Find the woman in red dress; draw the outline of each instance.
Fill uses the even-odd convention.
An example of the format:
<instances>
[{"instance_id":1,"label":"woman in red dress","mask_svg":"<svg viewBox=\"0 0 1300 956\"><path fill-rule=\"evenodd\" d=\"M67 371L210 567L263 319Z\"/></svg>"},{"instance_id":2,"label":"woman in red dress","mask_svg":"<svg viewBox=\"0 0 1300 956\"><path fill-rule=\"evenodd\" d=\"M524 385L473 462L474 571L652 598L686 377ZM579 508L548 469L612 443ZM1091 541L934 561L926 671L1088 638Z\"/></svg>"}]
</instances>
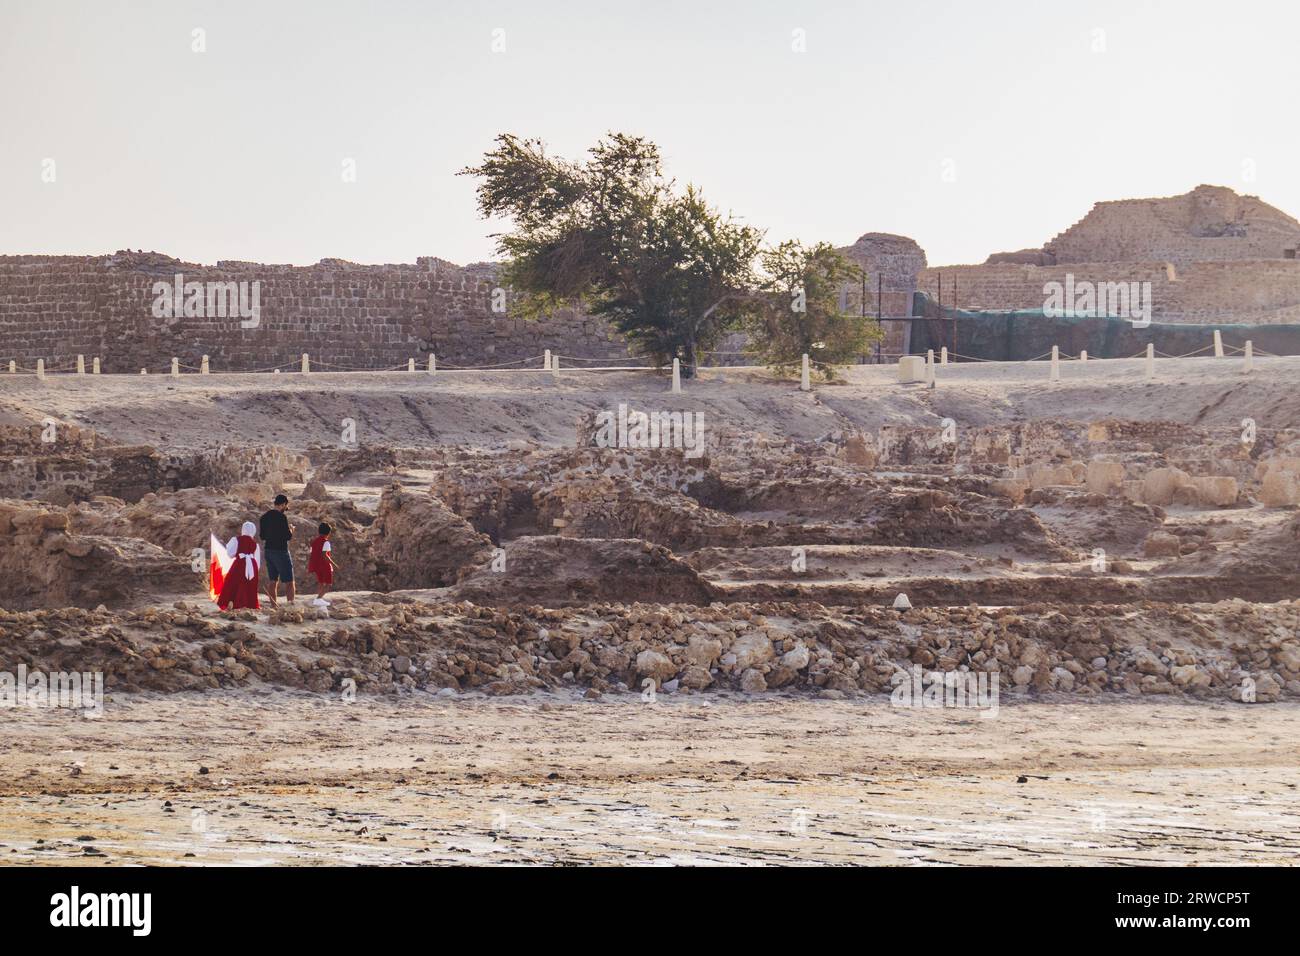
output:
<instances>
[{"instance_id":1,"label":"woman in red dress","mask_svg":"<svg viewBox=\"0 0 1300 956\"><path fill-rule=\"evenodd\" d=\"M240 535L231 539L226 546L227 555L234 559L222 585L217 601L219 608L224 611L229 608L240 609L260 609L258 586L261 561L260 548L255 539L257 529L253 521L243 523Z\"/></svg>"}]
</instances>

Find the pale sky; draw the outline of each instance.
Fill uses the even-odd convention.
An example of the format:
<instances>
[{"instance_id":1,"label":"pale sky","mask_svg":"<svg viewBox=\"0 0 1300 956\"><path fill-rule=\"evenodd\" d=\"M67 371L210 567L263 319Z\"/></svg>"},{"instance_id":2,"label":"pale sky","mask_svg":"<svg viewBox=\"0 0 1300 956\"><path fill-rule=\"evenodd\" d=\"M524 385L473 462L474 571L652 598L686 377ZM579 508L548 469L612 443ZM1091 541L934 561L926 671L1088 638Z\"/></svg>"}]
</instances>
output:
<instances>
[{"instance_id":1,"label":"pale sky","mask_svg":"<svg viewBox=\"0 0 1300 956\"><path fill-rule=\"evenodd\" d=\"M333 256L365 263L406 262L430 254L461 263L493 258L492 226L476 216L473 180L453 173L479 159L499 131L541 137L558 154L577 157L607 130L641 134L659 143L670 175L697 184L712 203L766 229L769 240L850 242L868 230L916 238L934 265L981 261L992 252L1040 245L1083 216L1099 200L1178 194L1202 183L1225 185L1300 215L1299 5L1279 0L1112 2L897 0L888 3L673 0L484 2L209 0L0 0L0 253L97 254L138 247L205 264L226 258L302 265ZM346 160L355 162L355 182L343 181Z\"/></svg>"}]
</instances>

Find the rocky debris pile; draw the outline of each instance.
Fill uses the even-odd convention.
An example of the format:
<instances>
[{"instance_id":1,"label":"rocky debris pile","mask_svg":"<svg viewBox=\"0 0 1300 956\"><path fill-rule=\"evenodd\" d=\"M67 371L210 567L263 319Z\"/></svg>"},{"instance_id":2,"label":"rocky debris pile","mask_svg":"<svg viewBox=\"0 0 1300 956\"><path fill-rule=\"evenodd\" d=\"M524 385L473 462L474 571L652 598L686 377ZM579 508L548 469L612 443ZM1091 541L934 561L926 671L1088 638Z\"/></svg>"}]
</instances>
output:
<instances>
[{"instance_id":1,"label":"rocky debris pile","mask_svg":"<svg viewBox=\"0 0 1300 956\"><path fill-rule=\"evenodd\" d=\"M928 673L997 673L1000 695L1075 694L1157 694L1262 702L1300 697L1300 601L1260 606L1237 601L1185 606L1146 603L1126 607L1030 605L1018 608L828 608L809 603L681 605L595 604L577 608L499 608L390 595L340 600L328 610L285 606L273 616L242 612L218 617L187 604L119 613L73 609L0 613L0 670L103 671L108 692L175 691L264 683L328 693L445 692L477 690L496 695L569 687L595 693L643 689L649 682L662 692L737 691L754 694L778 689L832 696L887 693L916 666Z\"/></svg>"}]
</instances>

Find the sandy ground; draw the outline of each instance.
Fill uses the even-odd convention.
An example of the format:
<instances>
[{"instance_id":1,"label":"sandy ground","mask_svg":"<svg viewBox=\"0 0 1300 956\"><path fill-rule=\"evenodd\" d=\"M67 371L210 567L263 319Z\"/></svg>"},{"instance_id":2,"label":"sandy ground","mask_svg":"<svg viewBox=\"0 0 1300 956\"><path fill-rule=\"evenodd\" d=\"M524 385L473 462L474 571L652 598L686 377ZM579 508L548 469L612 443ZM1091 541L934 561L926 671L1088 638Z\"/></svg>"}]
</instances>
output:
<instances>
[{"instance_id":1,"label":"sandy ground","mask_svg":"<svg viewBox=\"0 0 1300 956\"><path fill-rule=\"evenodd\" d=\"M1293 742L1300 731L1300 706L1129 701L1005 703L991 720L969 711L902 710L880 697L835 701L775 696L751 700L729 695L646 702L632 694L591 702L555 695L509 700L415 698L344 703L331 696L267 693L119 697L94 721L63 711L0 711L7 740L0 785L0 855L6 862L60 864L618 864L1294 864L1300 861L1300 812Z\"/></svg>"},{"instance_id":2,"label":"sandy ground","mask_svg":"<svg viewBox=\"0 0 1300 956\"><path fill-rule=\"evenodd\" d=\"M969 426L1032 419L1092 420L1114 418L1228 425L1250 416L1264 429L1300 423L1300 357L1256 358L1254 372L1245 375L1240 358L1157 359L1155 382L1146 382L1142 359L1063 363L1061 383L1049 383L1048 363L963 363L938 368L938 388L898 384L896 366L857 366L845 370L845 382L799 393L795 381L773 379L760 369L708 369L679 396L669 396L667 379L650 373L565 371L556 379L539 372L347 373L182 375L49 376L43 384L32 377L0 375L0 424L34 423L49 417L91 428L116 442L153 444L168 450L268 443L299 449L314 443L337 445L342 418L354 420L360 444L465 444L488 446L518 439L572 446L579 416L627 402L642 407L706 412L706 427L745 428L807 441L844 427L874 430L883 424L934 424L944 416Z\"/></svg>"}]
</instances>

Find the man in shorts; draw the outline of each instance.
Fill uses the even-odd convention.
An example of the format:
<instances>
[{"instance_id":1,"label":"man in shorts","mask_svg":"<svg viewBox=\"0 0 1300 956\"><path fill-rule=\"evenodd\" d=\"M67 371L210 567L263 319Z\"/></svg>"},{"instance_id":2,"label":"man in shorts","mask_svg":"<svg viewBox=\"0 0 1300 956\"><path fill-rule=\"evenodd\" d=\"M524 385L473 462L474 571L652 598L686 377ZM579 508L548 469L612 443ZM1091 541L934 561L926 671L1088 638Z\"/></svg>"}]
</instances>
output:
<instances>
[{"instance_id":1,"label":"man in shorts","mask_svg":"<svg viewBox=\"0 0 1300 956\"><path fill-rule=\"evenodd\" d=\"M274 608L278 602L278 588L281 581L285 583L287 602L293 603L296 593L292 561L288 546L293 534L286 516L289 500L285 494L278 494L274 500L274 507L262 515L260 521L260 536L263 543L263 556L269 579L267 593L270 605Z\"/></svg>"}]
</instances>

